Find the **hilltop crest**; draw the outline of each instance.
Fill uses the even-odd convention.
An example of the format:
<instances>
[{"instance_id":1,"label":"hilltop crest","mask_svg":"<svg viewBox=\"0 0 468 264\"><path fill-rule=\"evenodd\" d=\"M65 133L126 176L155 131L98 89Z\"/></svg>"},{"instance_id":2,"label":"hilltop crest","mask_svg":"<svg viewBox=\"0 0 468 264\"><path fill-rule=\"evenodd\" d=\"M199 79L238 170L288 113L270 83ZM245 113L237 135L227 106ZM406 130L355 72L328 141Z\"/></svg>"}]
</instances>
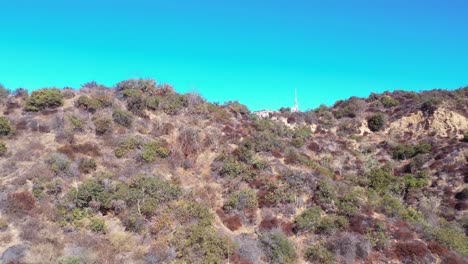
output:
<instances>
[{"instance_id":1,"label":"hilltop crest","mask_svg":"<svg viewBox=\"0 0 468 264\"><path fill-rule=\"evenodd\" d=\"M10 93L0 88L0 231L0 251L3 263L338 263L466 263L468 255L467 175L468 147L468 87L452 91L438 90L416 93L400 91L338 101L333 106L298 112L283 108L276 111L252 112L239 102L231 101L222 105L210 103L197 94L179 94L170 85L158 85L151 79L130 79L108 88L91 81L78 90L47 88L28 93L21 89Z\"/></svg>"}]
</instances>

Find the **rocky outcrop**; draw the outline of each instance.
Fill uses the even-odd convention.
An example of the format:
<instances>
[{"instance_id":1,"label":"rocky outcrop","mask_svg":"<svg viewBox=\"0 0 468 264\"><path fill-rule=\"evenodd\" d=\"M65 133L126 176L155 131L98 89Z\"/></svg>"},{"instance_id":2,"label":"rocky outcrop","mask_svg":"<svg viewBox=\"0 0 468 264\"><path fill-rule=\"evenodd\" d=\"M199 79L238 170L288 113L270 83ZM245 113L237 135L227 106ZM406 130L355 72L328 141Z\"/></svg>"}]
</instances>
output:
<instances>
[{"instance_id":1,"label":"rocky outcrop","mask_svg":"<svg viewBox=\"0 0 468 264\"><path fill-rule=\"evenodd\" d=\"M427 117L420 111L403 117L391 123L386 132L405 133L430 134L442 137L457 136L462 136L464 131L468 130L468 118L460 114L443 107L436 109L432 115Z\"/></svg>"}]
</instances>

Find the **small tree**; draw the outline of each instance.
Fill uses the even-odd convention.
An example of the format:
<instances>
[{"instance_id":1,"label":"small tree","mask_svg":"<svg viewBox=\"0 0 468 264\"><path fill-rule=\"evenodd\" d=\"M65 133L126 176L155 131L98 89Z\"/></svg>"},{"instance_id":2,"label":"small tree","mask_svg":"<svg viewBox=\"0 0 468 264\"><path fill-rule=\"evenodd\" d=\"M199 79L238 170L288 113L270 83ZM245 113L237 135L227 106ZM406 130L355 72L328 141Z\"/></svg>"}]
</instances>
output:
<instances>
[{"instance_id":1,"label":"small tree","mask_svg":"<svg viewBox=\"0 0 468 264\"><path fill-rule=\"evenodd\" d=\"M93 122L95 126L95 130L97 135L102 135L111 131L112 129L111 120L107 118L95 117L93 118Z\"/></svg>"},{"instance_id":2,"label":"small tree","mask_svg":"<svg viewBox=\"0 0 468 264\"><path fill-rule=\"evenodd\" d=\"M380 100L384 107L387 108L389 108L400 105L399 104L399 101L392 97L388 96L383 96Z\"/></svg>"},{"instance_id":3,"label":"small tree","mask_svg":"<svg viewBox=\"0 0 468 264\"><path fill-rule=\"evenodd\" d=\"M116 86L116 90L117 92L121 92L128 89L137 90L139 90L143 92L153 92L156 88L156 81L151 79L144 79L140 78L142 79L132 79L126 80L119 82Z\"/></svg>"},{"instance_id":4,"label":"small tree","mask_svg":"<svg viewBox=\"0 0 468 264\"><path fill-rule=\"evenodd\" d=\"M7 151L7 149L6 145L2 142L0 142L0 157L5 155L6 151Z\"/></svg>"},{"instance_id":5,"label":"small tree","mask_svg":"<svg viewBox=\"0 0 468 264\"><path fill-rule=\"evenodd\" d=\"M96 170L97 166L97 164L95 160L93 159L81 159L79 163L79 169L82 173L87 174L91 172Z\"/></svg>"},{"instance_id":6,"label":"small tree","mask_svg":"<svg viewBox=\"0 0 468 264\"><path fill-rule=\"evenodd\" d=\"M381 113L374 115L367 120L368 122L368 127L372 132L376 132L380 130L381 130L385 123L385 118L383 114Z\"/></svg>"},{"instance_id":7,"label":"small tree","mask_svg":"<svg viewBox=\"0 0 468 264\"><path fill-rule=\"evenodd\" d=\"M468 142L468 131L464 132L464 133L462 141L464 142Z\"/></svg>"},{"instance_id":8,"label":"small tree","mask_svg":"<svg viewBox=\"0 0 468 264\"><path fill-rule=\"evenodd\" d=\"M298 231L314 231L321 219L321 215L322 211L320 207L316 206L314 206L314 207L306 209L305 211L296 218L296 227Z\"/></svg>"},{"instance_id":9,"label":"small tree","mask_svg":"<svg viewBox=\"0 0 468 264\"><path fill-rule=\"evenodd\" d=\"M55 108L59 107L63 105L63 95L59 89L55 88L49 88L45 89L38 90L33 92L30 97L26 101L26 105L25 107L26 111L38 111L43 110L47 108Z\"/></svg>"},{"instance_id":10,"label":"small tree","mask_svg":"<svg viewBox=\"0 0 468 264\"><path fill-rule=\"evenodd\" d=\"M80 96L76 102L75 106L76 105L79 108L81 108L90 112L94 112L100 108L101 108L101 104L99 100L85 96Z\"/></svg>"},{"instance_id":11,"label":"small tree","mask_svg":"<svg viewBox=\"0 0 468 264\"><path fill-rule=\"evenodd\" d=\"M106 226L105 221L96 217L95 217L91 219L91 223L90 226L89 226L92 231L96 233L105 233L106 231Z\"/></svg>"},{"instance_id":12,"label":"small tree","mask_svg":"<svg viewBox=\"0 0 468 264\"><path fill-rule=\"evenodd\" d=\"M6 98L10 93L11 92L7 89L1 84L0 85L0 98Z\"/></svg>"},{"instance_id":13,"label":"small tree","mask_svg":"<svg viewBox=\"0 0 468 264\"><path fill-rule=\"evenodd\" d=\"M297 255L293 244L286 236L285 234L280 231L275 231L263 235L260 239L262 244L265 250L265 253L269 259L270 263L293 263L297 259Z\"/></svg>"},{"instance_id":14,"label":"small tree","mask_svg":"<svg viewBox=\"0 0 468 264\"><path fill-rule=\"evenodd\" d=\"M114 111L112 116L115 123L116 123L125 127L130 128L132 124L133 120L133 115L128 112L124 110L119 109Z\"/></svg>"},{"instance_id":15,"label":"small tree","mask_svg":"<svg viewBox=\"0 0 468 264\"><path fill-rule=\"evenodd\" d=\"M304 256L307 261L314 263L318 263L329 264L336 263L336 258L334 254L327 249L322 245L321 244L317 244L307 248L304 253Z\"/></svg>"},{"instance_id":16,"label":"small tree","mask_svg":"<svg viewBox=\"0 0 468 264\"><path fill-rule=\"evenodd\" d=\"M1 118L0 116L0 136L7 136L11 134L12 130L10 123L10 122L6 117L2 116Z\"/></svg>"}]
</instances>

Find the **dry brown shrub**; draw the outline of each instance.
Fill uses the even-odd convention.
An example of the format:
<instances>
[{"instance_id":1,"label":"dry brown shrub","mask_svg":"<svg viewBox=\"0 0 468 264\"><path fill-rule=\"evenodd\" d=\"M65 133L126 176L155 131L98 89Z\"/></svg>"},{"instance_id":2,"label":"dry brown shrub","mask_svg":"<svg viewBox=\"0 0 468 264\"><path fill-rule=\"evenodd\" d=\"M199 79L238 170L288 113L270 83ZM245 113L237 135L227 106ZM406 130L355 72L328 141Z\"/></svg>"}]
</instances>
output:
<instances>
[{"instance_id":1,"label":"dry brown shrub","mask_svg":"<svg viewBox=\"0 0 468 264\"><path fill-rule=\"evenodd\" d=\"M294 234L293 230L294 226L294 223L292 222L281 222L280 226L282 231L288 236L292 236Z\"/></svg>"},{"instance_id":2,"label":"dry brown shrub","mask_svg":"<svg viewBox=\"0 0 468 264\"><path fill-rule=\"evenodd\" d=\"M13 238L13 236L11 232L7 232L4 231L0 232L0 244L5 245L9 244L9 242L10 244Z\"/></svg>"},{"instance_id":3,"label":"dry brown shrub","mask_svg":"<svg viewBox=\"0 0 468 264\"><path fill-rule=\"evenodd\" d=\"M394 249L393 251L395 255L398 259L412 259L417 258L421 259L427 256L430 252L429 250L423 242L414 240L412 241L402 242L398 242L394 245Z\"/></svg>"},{"instance_id":4,"label":"dry brown shrub","mask_svg":"<svg viewBox=\"0 0 468 264\"><path fill-rule=\"evenodd\" d=\"M449 252L449 250L443 245L437 241L433 240L428 242L428 247L432 253L437 255L441 256Z\"/></svg>"},{"instance_id":5,"label":"dry brown shrub","mask_svg":"<svg viewBox=\"0 0 468 264\"><path fill-rule=\"evenodd\" d=\"M27 254L24 259L25 263L53 263L57 260L60 253L60 250L56 248L52 244L48 243L42 243L40 244L33 244L29 249Z\"/></svg>"},{"instance_id":6,"label":"dry brown shrub","mask_svg":"<svg viewBox=\"0 0 468 264\"><path fill-rule=\"evenodd\" d=\"M361 215L357 215L352 217L349 219L350 226L349 227L351 231L361 234L365 234L372 228L373 224L373 220L372 218Z\"/></svg>"},{"instance_id":7,"label":"dry brown shrub","mask_svg":"<svg viewBox=\"0 0 468 264\"><path fill-rule=\"evenodd\" d=\"M28 120L27 122L26 118L24 118L22 119L16 123L15 128L16 126L16 130L17 132L20 131L27 130L28 128Z\"/></svg>"},{"instance_id":8,"label":"dry brown shrub","mask_svg":"<svg viewBox=\"0 0 468 264\"><path fill-rule=\"evenodd\" d=\"M242 220L240 216L238 215L232 215L234 216L229 216L223 220L224 225L230 229L231 231L235 231L239 229L242 225Z\"/></svg>"},{"instance_id":9,"label":"dry brown shrub","mask_svg":"<svg viewBox=\"0 0 468 264\"><path fill-rule=\"evenodd\" d=\"M446 264L466 264L467 262L466 258L464 259L463 257L459 256L456 254L452 252L449 252L441 257L441 263Z\"/></svg>"},{"instance_id":10,"label":"dry brown shrub","mask_svg":"<svg viewBox=\"0 0 468 264\"><path fill-rule=\"evenodd\" d=\"M35 217L29 217L22 223L21 223L19 228L20 230L20 237L22 240L29 241L34 242L32 241L37 241L38 237L38 232L43 229L45 225L44 224L41 220Z\"/></svg>"},{"instance_id":11,"label":"dry brown shrub","mask_svg":"<svg viewBox=\"0 0 468 264\"><path fill-rule=\"evenodd\" d=\"M415 237L414 233L407 224L407 223L401 220L398 220L395 224L395 228L393 232L392 233L393 237L398 240L409 240L414 238Z\"/></svg>"},{"instance_id":12,"label":"dry brown shrub","mask_svg":"<svg viewBox=\"0 0 468 264\"><path fill-rule=\"evenodd\" d=\"M50 125L44 124L39 124L38 127L38 132L44 133L48 133L52 130L51 129L49 126Z\"/></svg>"},{"instance_id":13,"label":"dry brown shrub","mask_svg":"<svg viewBox=\"0 0 468 264\"><path fill-rule=\"evenodd\" d=\"M159 122L154 125L152 130L151 133L153 136L158 137L171 134L175 128L173 124L169 123L161 122Z\"/></svg>"},{"instance_id":14,"label":"dry brown shrub","mask_svg":"<svg viewBox=\"0 0 468 264\"><path fill-rule=\"evenodd\" d=\"M454 207L456 209L454 210L460 211L464 211L468 209L468 201L461 201L457 203L456 203Z\"/></svg>"},{"instance_id":15,"label":"dry brown shrub","mask_svg":"<svg viewBox=\"0 0 468 264\"><path fill-rule=\"evenodd\" d=\"M274 229L278 228L279 224L279 220L275 217L271 218L264 219L262 220L259 226L259 229L262 231L270 231Z\"/></svg>"},{"instance_id":16,"label":"dry brown shrub","mask_svg":"<svg viewBox=\"0 0 468 264\"><path fill-rule=\"evenodd\" d=\"M202 150L202 138L201 131L192 127L183 127L183 128L179 130L179 135L177 139L177 140L179 147L186 158L193 157L197 158L196 157Z\"/></svg>"},{"instance_id":17,"label":"dry brown shrub","mask_svg":"<svg viewBox=\"0 0 468 264\"><path fill-rule=\"evenodd\" d=\"M36 199L35 201L35 199L31 193L27 191L20 191L8 194L7 201L8 199L8 207L10 212L18 213L31 211L35 206Z\"/></svg>"},{"instance_id":18,"label":"dry brown shrub","mask_svg":"<svg viewBox=\"0 0 468 264\"><path fill-rule=\"evenodd\" d=\"M71 159L75 159L77 153L87 155L93 157L101 156L101 154L98 146L93 143L89 142L86 142L86 143L74 145L70 144L65 145L57 149L57 151L66 155Z\"/></svg>"}]
</instances>

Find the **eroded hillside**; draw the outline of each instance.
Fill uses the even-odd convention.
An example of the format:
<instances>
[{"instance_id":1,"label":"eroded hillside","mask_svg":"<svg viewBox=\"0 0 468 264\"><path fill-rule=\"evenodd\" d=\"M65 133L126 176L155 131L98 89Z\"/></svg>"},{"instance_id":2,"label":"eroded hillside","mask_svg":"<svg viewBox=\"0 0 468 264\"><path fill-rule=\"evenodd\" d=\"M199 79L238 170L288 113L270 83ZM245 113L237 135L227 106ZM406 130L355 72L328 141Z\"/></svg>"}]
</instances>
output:
<instances>
[{"instance_id":1,"label":"eroded hillside","mask_svg":"<svg viewBox=\"0 0 468 264\"><path fill-rule=\"evenodd\" d=\"M178 94L169 85L157 85L152 79L125 80L110 88L91 82L78 89L42 89L29 94L22 88L10 93L0 88L0 180L1 184L0 251L3 263L414 263L468 263L468 187L468 87L452 91L436 90L422 93L398 92L372 95L368 98L352 98L306 112L295 113L283 108L266 118L260 118L239 102L229 102L223 105L212 104L195 94Z\"/></svg>"}]
</instances>

